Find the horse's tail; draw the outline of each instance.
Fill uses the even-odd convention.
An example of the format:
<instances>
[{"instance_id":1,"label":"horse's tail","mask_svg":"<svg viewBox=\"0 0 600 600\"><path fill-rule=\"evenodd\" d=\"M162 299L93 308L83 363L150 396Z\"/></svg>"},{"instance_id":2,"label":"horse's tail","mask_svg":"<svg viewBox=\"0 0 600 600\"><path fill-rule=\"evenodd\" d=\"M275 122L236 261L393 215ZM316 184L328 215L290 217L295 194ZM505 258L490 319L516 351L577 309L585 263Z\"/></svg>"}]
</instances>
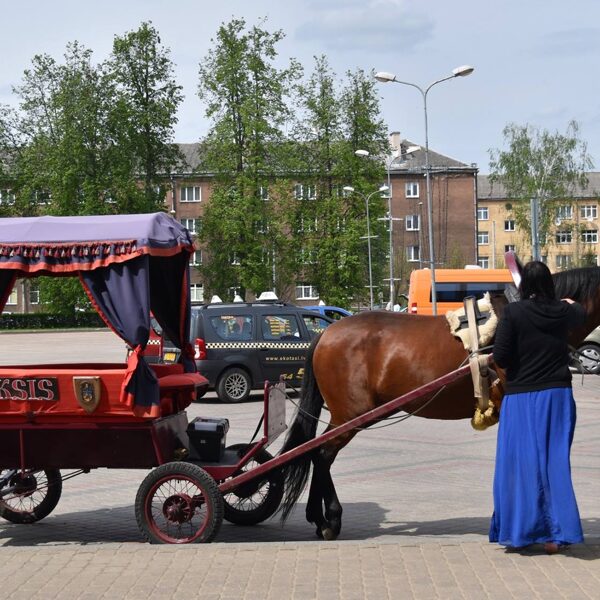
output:
<instances>
[{"instance_id":1,"label":"horse's tail","mask_svg":"<svg viewBox=\"0 0 600 600\"><path fill-rule=\"evenodd\" d=\"M314 375L313 366L313 355L320 337L319 335L311 345L306 356L299 404L294 420L289 429L282 448L280 454L288 451L314 438L316 434L319 416L324 402ZM282 467L285 486L285 494L280 508L283 522L287 519L307 484L311 463L312 451L299 456Z\"/></svg>"}]
</instances>

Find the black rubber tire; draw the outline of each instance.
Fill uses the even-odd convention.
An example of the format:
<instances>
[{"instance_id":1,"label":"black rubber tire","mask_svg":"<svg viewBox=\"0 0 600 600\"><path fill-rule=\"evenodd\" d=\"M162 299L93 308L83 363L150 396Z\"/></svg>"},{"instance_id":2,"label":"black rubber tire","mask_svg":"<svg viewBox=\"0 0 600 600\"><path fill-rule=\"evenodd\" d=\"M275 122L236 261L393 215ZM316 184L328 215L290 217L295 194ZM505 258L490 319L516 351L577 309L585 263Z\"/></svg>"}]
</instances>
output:
<instances>
[{"instance_id":1,"label":"black rubber tire","mask_svg":"<svg viewBox=\"0 0 600 600\"><path fill-rule=\"evenodd\" d=\"M224 494L224 519L234 524L248 526L260 523L272 516L278 509L281 503L284 491L284 484L282 475L279 470L274 470L265 474L264 478L256 482L251 481L237 489ZM262 449L240 470L235 475L252 469L255 464L263 464L274 457L266 450ZM237 450L242 456L249 445L246 444L235 444L226 449L231 450Z\"/></svg>"},{"instance_id":2,"label":"black rubber tire","mask_svg":"<svg viewBox=\"0 0 600 600\"><path fill-rule=\"evenodd\" d=\"M214 479L205 471L194 464L182 462L168 462L151 471L143 481L138 490L135 502L136 519L140 530L145 539L153 544L163 544L206 543L212 541L220 529L223 519L223 498ZM191 516L178 523L173 522L176 515L169 520L165 513L177 502L191 511ZM201 495L202 503L190 505L187 501L192 499L196 500ZM154 494L166 485L167 489L160 494L163 498L156 498ZM198 515L197 525L191 521ZM182 530L189 530L187 536Z\"/></svg>"},{"instance_id":3,"label":"black rubber tire","mask_svg":"<svg viewBox=\"0 0 600 600\"><path fill-rule=\"evenodd\" d=\"M62 479L59 469L45 469L34 471L26 471L24 475L34 477L35 490L17 494L0 497L0 517L17 524L30 524L38 521L49 515L57 505L62 493ZM23 476L19 470L7 485L14 484L15 478L19 478Z\"/></svg>"},{"instance_id":4,"label":"black rubber tire","mask_svg":"<svg viewBox=\"0 0 600 600\"><path fill-rule=\"evenodd\" d=\"M226 370L219 379L217 386L217 395L222 402L229 403L237 403L245 401L249 397L252 387L250 376L246 371L240 368L235 367Z\"/></svg>"},{"instance_id":5,"label":"black rubber tire","mask_svg":"<svg viewBox=\"0 0 600 600\"><path fill-rule=\"evenodd\" d=\"M577 358L585 368L585 372L600 375L600 347L594 344L584 344L578 348Z\"/></svg>"}]
</instances>

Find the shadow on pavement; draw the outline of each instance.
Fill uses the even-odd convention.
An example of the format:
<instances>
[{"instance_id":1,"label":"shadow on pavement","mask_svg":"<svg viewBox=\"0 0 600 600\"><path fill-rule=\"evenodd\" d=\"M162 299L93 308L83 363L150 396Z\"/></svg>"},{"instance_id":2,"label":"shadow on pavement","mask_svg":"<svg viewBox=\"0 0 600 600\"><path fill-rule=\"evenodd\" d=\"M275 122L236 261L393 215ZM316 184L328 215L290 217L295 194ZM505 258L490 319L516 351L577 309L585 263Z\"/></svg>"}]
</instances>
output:
<instances>
[{"instance_id":1,"label":"shadow on pavement","mask_svg":"<svg viewBox=\"0 0 600 600\"><path fill-rule=\"evenodd\" d=\"M139 543L144 542L136 524L133 506L57 514L31 525L0 524L0 546L21 546L118 543ZM425 521L386 521L386 511L376 503L345 503L341 541L357 541L368 540L404 543L408 540L415 543L426 541L449 542L486 541L489 525L489 517L465 517ZM305 504L299 504L283 527L277 517L255 526L243 527L224 522L215 542L224 543L287 542L316 541L315 527L304 520ZM584 532L588 544L600 545L600 519L583 519ZM567 551L574 556L579 554L575 546Z\"/></svg>"}]
</instances>

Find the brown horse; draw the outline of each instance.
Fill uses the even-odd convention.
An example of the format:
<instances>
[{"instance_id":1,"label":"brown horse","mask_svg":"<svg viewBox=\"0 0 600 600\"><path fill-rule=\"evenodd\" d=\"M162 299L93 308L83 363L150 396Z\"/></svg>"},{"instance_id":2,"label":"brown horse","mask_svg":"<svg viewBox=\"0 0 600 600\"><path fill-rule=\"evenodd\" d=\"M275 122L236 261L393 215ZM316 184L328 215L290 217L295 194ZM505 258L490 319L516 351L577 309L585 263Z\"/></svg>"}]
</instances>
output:
<instances>
[{"instance_id":1,"label":"brown horse","mask_svg":"<svg viewBox=\"0 0 600 600\"><path fill-rule=\"evenodd\" d=\"M324 402L331 413L327 431L460 367L467 358L467 352L460 341L451 334L445 316L423 316L376 311L348 317L328 327L313 343L307 355L299 408L284 443L281 454L315 437L319 417ZM312 461L313 471L306 509L306 520L315 524L318 537L334 540L340 533L342 511L329 470L338 453L358 432L354 430L329 441L310 454L301 456L284 467L285 495L282 507L283 520L287 517L306 486ZM585 307L587 315L586 325L571 332L569 342L576 347L600 322L600 267L590 267L567 271L554 275L557 297L577 300ZM468 375L435 394L431 393L415 400L403 408L405 412L429 419L467 419L473 416L475 404L472 379ZM495 298L493 303L497 313L507 301Z\"/></svg>"}]
</instances>

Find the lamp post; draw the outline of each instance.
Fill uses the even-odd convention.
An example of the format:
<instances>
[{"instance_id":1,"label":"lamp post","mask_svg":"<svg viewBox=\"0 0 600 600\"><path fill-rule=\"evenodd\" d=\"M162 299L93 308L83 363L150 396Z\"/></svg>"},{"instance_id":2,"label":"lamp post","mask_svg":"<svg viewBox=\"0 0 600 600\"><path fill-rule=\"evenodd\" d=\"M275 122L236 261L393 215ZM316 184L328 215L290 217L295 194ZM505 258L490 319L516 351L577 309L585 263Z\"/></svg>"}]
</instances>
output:
<instances>
[{"instance_id":1,"label":"lamp post","mask_svg":"<svg viewBox=\"0 0 600 600\"><path fill-rule=\"evenodd\" d=\"M401 148L395 148L390 159L386 164L387 180L387 185L388 191L387 195L388 205L388 218L384 220L389 220L389 302L390 310L393 310L394 288L394 269L393 238L393 222L402 220L404 219L392 217L392 191L390 170L393 162L401 155ZM359 149L355 151L355 155L361 157L367 157L371 154L366 150ZM406 149L406 155L421 149L420 146L411 146Z\"/></svg>"},{"instance_id":2,"label":"lamp post","mask_svg":"<svg viewBox=\"0 0 600 600\"><path fill-rule=\"evenodd\" d=\"M368 261L369 286L370 304L370 310L373 310L374 306L373 290L372 271L371 239L373 237L378 237L376 236L371 236L370 227L369 202L370 198L375 194L384 192L388 190L388 186L382 186L377 190L368 195L366 195L350 186L344 186L342 190L352 193L356 193L362 197L365 201L366 207L367 233Z\"/></svg>"},{"instance_id":3,"label":"lamp post","mask_svg":"<svg viewBox=\"0 0 600 600\"><path fill-rule=\"evenodd\" d=\"M451 75L437 80L428 85L425 89L413 83L398 80L394 74L387 72L379 72L374 75L376 80L383 83L392 82L412 87L416 89L421 93L423 100L425 132L425 160L428 222L429 248L429 258L431 278L432 311L435 316L437 313L437 299L435 283L435 262L433 232L433 217L431 179L429 157L428 130L427 99L427 95L430 89L436 85L445 81L459 77L464 77L469 75L475 70L472 66L464 65L454 69Z\"/></svg>"}]
</instances>

